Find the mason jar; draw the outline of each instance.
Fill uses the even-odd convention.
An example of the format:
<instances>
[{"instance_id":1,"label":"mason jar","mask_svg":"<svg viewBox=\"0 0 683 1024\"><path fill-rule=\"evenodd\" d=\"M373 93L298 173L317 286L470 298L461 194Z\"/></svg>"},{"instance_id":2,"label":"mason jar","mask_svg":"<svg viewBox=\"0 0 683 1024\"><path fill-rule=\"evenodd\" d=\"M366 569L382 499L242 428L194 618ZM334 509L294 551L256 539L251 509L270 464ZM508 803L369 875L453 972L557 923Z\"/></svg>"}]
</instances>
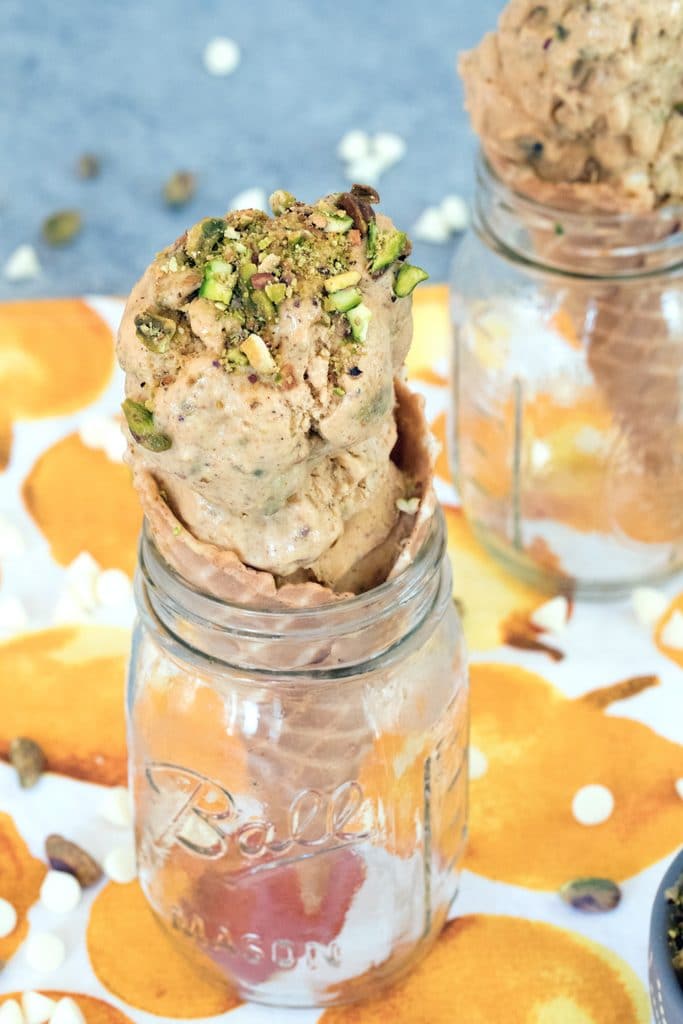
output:
<instances>
[{"instance_id":1,"label":"mason jar","mask_svg":"<svg viewBox=\"0 0 683 1024\"><path fill-rule=\"evenodd\" d=\"M451 459L465 514L478 538L510 571L548 590L572 591L587 597L606 597L664 579L683 565L683 208L666 206L647 214L595 214L574 206L550 207L509 189L483 158L479 159L473 227L455 257L451 293L454 340L452 367Z\"/></svg>"},{"instance_id":2,"label":"mason jar","mask_svg":"<svg viewBox=\"0 0 683 1024\"><path fill-rule=\"evenodd\" d=\"M136 584L139 617L134 634L128 693L129 742L140 882L155 915L202 970L223 975L244 999L284 1006L323 1006L366 997L412 966L438 936L456 892L466 830L467 668L462 634L453 601L443 522L440 512L419 555L402 574L365 594L310 608L267 610L225 603L192 588L161 558L148 531L143 534Z\"/></svg>"}]
</instances>

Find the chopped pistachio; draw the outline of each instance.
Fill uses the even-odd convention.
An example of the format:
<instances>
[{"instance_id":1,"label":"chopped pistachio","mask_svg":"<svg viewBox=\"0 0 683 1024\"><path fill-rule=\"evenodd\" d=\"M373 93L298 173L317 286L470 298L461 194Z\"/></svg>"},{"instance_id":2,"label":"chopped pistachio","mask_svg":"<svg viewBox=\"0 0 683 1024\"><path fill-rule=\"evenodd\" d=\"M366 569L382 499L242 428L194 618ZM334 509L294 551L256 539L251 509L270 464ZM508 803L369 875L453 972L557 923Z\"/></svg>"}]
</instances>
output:
<instances>
[{"instance_id":1,"label":"chopped pistachio","mask_svg":"<svg viewBox=\"0 0 683 1024\"><path fill-rule=\"evenodd\" d=\"M333 233L346 233L353 227L353 219L347 214L342 211L338 211L337 213L326 213L326 224L324 230Z\"/></svg>"},{"instance_id":2,"label":"chopped pistachio","mask_svg":"<svg viewBox=\"0 0 683 1024\"><path fill-rule=\"evenodd\" d=\"M374 256L370 268L372 273L378 273L396 261L405 252L408 240L406 233L396 230L388 232L378 232Z\"/></svg>"},{"instance_id":3,"label":"chopped pistachio","mask_svg":"<svg viewBox=\"0 0 683 1024\"><path fill-rule=\"evenodd\" d=\"M82 226L82 220L80 212L74 209L67 209L56 212L45 219L42 226L43 237L48 244L56 246L66 244L74 239L81 230Z\"/></svg>"},{"instance_id":4,"label":"chopped pistachio","mask_svg":"<svg viewBox=\"0 0 683 1024\"><path fill-rule=\"evenodd\" d=\"M398 297L405 297L409 296L418 284L428 279L428 273L421 268L408 264L404 264L400 267L393 284L393 288L394 294Z\"/></svg>"},{"instance_id":5,"label":"chopped pistachio","mask_svg":"<svg viewBox=\"0 0 683 1024\"><path fill-rule=\"evenodd\" d=\"M225 358L227 362L235 366L244 366L249 365L249 361L245 353L241 351L238 347L231 347L226 350Z\"/></svg>"},{"instance_id":6,"label":"chopped pistachio","mask_svg":"<svg viewBox=\"0 0 683 1024\"><path fill-rule=\"evenodd\" d=\"M333 388L333 393L335 396L342 397L346 395L346 392L344 388L337 386Z\"/></svg>"},{"instance_id":7,"label":"chopped pistachio","mask_svg":"<svg viewBox=\"0 0 683 1024\"><path fill-rule=\"evenodd\" d=\"M226 221L219 218L205 218L192 227L188 233L185 245L185 250L190 257L196 261L209 259L220 247L226 234Z\"/></svg>"},{"instance_id":8,"label":"chopped pistachio","mask_svg":"<svg viewBox=\"0 0 683 1024\"><path fill-rule=\"evenodd\" d=\"M8 753L8 759L15 769L22 788L30 788L34 786L44 771L46 760L44 752L38 743L32 739L25 737L17 737L10 742Z\"/></svg>"},{"instance_id":9,"label":"chopped pistachio","mask_svg":"<svg viewBox=\"0 0 683 1024\"><path fill-rule=\"evenodd\" d=\"M367 256L369 263L373 260L376 254L377 248L378 229L375 221L373 221L368 225L367 242Z\"/></svg>"},{"instance_id":10,"label":"chopped pistachio","mask_svg":"<svg viewBox=\"0 0 683 1024\"><path fill-rule=\"evenodd\" d=\"M172 444L170 438L155 429L153 414L141 403L126 399L122 404L122 409L130 431L135 441L151 451L160 452L168 450Z\"/></svg>"},{"instance_id":11,"label":"chopped pistachio","mask_svg":"<svg viewBox=\"0 0 683 1024\"><path fill-rule=\"evenodd\" d=\"M277 370L277 365L262 337L256 334L252 334L239 346L241 351L245 354L250 364L257 372L265 374L274 374Z\"/></svg>"},{"instance_id":12,"label":"chopped pistachio","mask_svg":"<svg viewBox=\"0 0 683 1024\"><path fill-rule=\"evenodd\" d=\"M239 267L239 280L247 284L251 279L251 278L257 271L257 266L249 260L241 260Z\"/></svg>"},{"instance_id":13,"label":"chopped pistachio","mask_svg":"<svg viewBox=\"0 0 683 1024\"><path fill-rule=\"evenodd\" d=\"M232 264L218 258L208 261L205 267L203 280L199 292L200 296L216 302L224 303L226 307L230 304L237 279L237 273Z\"/></svg>"},{"instance_id":14,"label":"chopped pistachio","mask_svg":"<svg viewBox=\"0 0 683 1024\"><path fill-rule=\"evenodd\" d=\"M372 312L366 305L362 303L345 313L351 327L352 335L355 340L362 343L366 341L370 321L372 317Z\"/></svg>"},{"instance_id":15,"label":"chopped pistachio","mask_svg":"<svg viewBox=\"0 0 683 1024\"><path fill-rule=\"evenodd\" d=\"M151 351L157 353L165 353L169 348L177 328L177 323L173 320L148 311L136 315L134 322L138 339Z\"/></svg>"},{"instance_id":16,"label":"chopped pistachio","mask_svg":"<svg viewBox=\"0 0 683 1024\"><path fill-rule=\"evenodd\" d=\"M168 205L176 207L184 205L192 199L196 190L196 176L192 172L186 171L177 171L167 180L163 188L163 196L165 201Z\"/></svg>"},{"instance_id":17,"label":"chopped pistachio","mask_svg":"<svg viewBox=\"0 0 683 1024\"><path fill-rule=\"evenodd\" d=\"M351 287L338 291L326 298L324 305L324 309L329 312L333 311L342 312L347 312L360 305L362 298L360 290L354 287Z\"/></svg>"},{"instance_id":18,"label":"chopped pistachio","mask_svg":"<svg viewBox=\"0 0 683 1024\"><path fill-rule=\"evenodd\" d=\"M100 172L100 161L98 157L91 153L84 153L79 158L76 165L76 170L78 177L85 180L94 178L98 176Z\"/></svg>"},{"instance_id":19,"label":"chopped pistachio","mask_svg":"<svg viewBox=\"0 0 683 1024\"><path fill-rule=\"evenodd\" d=\"M269 198L269 204L275 216L279 216L283 214L296 203L296 199L293 194L285 190L276 190Z\"/></svg>"},{"instance_id":20,"label":"chopped pistachio","mask_svg":"<svg viewBox=\"0 0 683 1024\"><path fill-rule=\"evenodd\" d=\"M348 271L328 278L325 282L325 290L329 293L334 293L355 285L361 280L361 274L357 271Z\"/></svg>"},{"instance_id":21,"label":"chopped pistachio","mask_svg":"<svg viewBox=\"0 0 683 1024\"><path fill-rule=\"evenodd\" d=\"M286 285L283 283L271 283L266 285L264 290L267 297L276 305L278 305L283 302L286 296Z\"/></svg>"}]
</instances>

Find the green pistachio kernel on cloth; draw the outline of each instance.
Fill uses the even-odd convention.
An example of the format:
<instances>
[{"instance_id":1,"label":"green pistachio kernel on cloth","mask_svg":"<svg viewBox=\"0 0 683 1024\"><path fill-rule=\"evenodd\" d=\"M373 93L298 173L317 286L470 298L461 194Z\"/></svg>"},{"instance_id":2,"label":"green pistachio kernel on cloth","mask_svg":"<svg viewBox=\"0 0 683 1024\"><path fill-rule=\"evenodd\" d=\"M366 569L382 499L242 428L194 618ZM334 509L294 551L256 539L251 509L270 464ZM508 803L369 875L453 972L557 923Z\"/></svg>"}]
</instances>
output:
<instances>
[{"instance_id":1,"label":"green pistachio kernel on cloth","mask_svg":"<svg viewBox=\"0 0 683 1024\"><path fill-rule=\"evenodd\" d=\"M42 227L43 238L50 245L57 246L67 244L78 235L82 228L82 218L80 212L74 209L65 209L52 214L44 220Z\"/></svg>"},{"instance_id":2,"label":"green pistachio kernel on cloth","mask_svg":"<svg viewBox=\"0 0 683 1024\"><path fill-rule=\"evenodd\" d=\"M22 788L31 788L37 783L45 768L46 760L44 752L37 742L27 737L17 737L10 742L8 754L8 759L16 771Z\"/></svg>"},{"instance_id":3,"label":"green pistachio kernel on cloth","mask_svg":"<svg viewBox=\"0 0 683 1024\"><path fill-rule=\"evenodd\" d=\"M173 319L164 317L154 313L147 311L136 315L134 322L138 339L152 352L162 354L168 351L177 329L177 324Z\"/></svg>"},{"instance_id":4,"label":"green pistachio kernel on cloth","mask_svg":"<svg viewBox=\"0 0 683 1024\"><path fill-rule=\"evenodd\" d=\"M163 186L163 198L168 205L175 207L183 206L191 200L195 194L197 182L196 175L188 171L177 171L170 176Z\"/></svg>"},{"instance_id":5,"label":"green pistachio kernel on cloth","mask_svg":"<svg viewBox=\"0 0 683 1024\"><path fill-rule=\"evenodd\" d=\"M143 405L130 399L126 399L122 404L122 409L129 429L135 441L152 452L161 452L170 449L172 445L170 438L155 429L153 414Z\"/></svg>"},{"instance_id":6,"label":"green pistachio kernel on cloth","mask_svg":"<svg viewBox=\"0 0 683 1024\"><path fill-rule=\"evenodd\" d=\"M559 894L563 901L576 909L585 913L604 913L615 909L621 901L621 891L618 885L610 879L589 877L576 879L567 883L560 888Z\"/></svg>"},{"instance_id":7,"label":"green pistachio kernel on cloth","mask_svg":"<svg viewBox=\"0 0 683 1024\"><path fill-rule=\"evenodd\" d=\"M84 180L88 180L97 177L100 173L101 167L99 158L95 155L91 153L84 153L79 158L76 165L76 172L79 177Z\"/></svg>"}]
</instances>

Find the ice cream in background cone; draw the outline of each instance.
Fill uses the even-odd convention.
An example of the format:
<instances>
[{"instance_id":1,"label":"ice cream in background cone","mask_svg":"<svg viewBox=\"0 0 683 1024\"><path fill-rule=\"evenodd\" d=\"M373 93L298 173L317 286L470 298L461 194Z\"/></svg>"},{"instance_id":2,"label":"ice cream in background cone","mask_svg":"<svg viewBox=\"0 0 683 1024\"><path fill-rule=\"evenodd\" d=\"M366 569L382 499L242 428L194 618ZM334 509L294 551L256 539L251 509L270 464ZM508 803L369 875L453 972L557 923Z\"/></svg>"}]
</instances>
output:
<instances>
[{"instance_id":1,"label":"ice cream in background cone","mask_svg":"<svg viewBox=\"0 0 683 1024\"><path fill-rule=\"evenodd\" d=\"M637 540L675 541L683 535L683 441L680 382L683 371L683 331L680 289L667 278L667 269L680 262L683 191L683 4L659 0L604 0L591 4L511 0L501 15L498 29L460 59L468 109L485 155L496 176L520 198L519 211L538 264L563 272L563 309L586 347L588 366L619 427L620 440L610 459L610 489L616 526ZM634 504L652 521L652 530L632 529Z\"/></svg>"},{"instance_id":2,"label":"ice cream in background cone","mask_svg":"<svg viewBox=\"0 0 683 1024\"><path fill-rule=\"evenodd\" d=\"M372 621L355 633L320 635L302 645L301 634L312 610L343 604L356 594L371 597L417 559L433 526L436 503L432 484L434 448L421 401L403 382L403 365L412 335L410 292L427 275L405 262L411 246L406 236L372 208L379 198L370 187L358 186L307 206L283 191L272 196L273 219L256 210L203 220L157 257L131 294L119 333L119 359L126 373L129 461L146 520L147 538L165 587L190 586L188 601L208 602L218 627L241 610L266 615L273 640L259 645L218 628L207 653L228 663L252 664L257 669L333 669L362 662L364 654L390 647L406 626L400 605L389 621ZM306 680L285 715L275 713L263 689L257 728L245 743L246 769L276 835L286 834L295 802L302 792L333 794L355 777L374 740L360 684L353 690ZM363 879L363 865L343 850L316 861L306 858L284 870L308 919L325 911L333 891L332 871L361 872L349 888L349 900ZM195 896L214 907L225 886L249 893L252 881L228 861L194 878ZM178 633L192 645L192 621L177 624ZM249 895L247 917L259 911Z\"/></svg>"}]
</instances>

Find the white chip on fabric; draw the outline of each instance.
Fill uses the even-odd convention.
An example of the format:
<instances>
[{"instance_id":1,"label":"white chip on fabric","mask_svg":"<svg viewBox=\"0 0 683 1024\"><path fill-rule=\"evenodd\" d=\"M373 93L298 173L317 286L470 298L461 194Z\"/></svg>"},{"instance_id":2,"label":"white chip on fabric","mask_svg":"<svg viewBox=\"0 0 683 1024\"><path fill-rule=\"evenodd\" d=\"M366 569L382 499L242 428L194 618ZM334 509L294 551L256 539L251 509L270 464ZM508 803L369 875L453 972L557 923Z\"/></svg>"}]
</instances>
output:
<instances>
[{"instance_id":1,"label":"white chip on fabric","mask_svg":"<svg viewBox=\"0 0 683 1024\"><path fill-rule=\"evenodd\" d=\"M11 934L16 928L18 918L16 908L7 900L0 897L0 939L4 938Z\"/></svg>"},{"instance_id":2,"label":"white chip on fabric","mask_svg":"<svg viewBox=\"0 0 683 1024\"><path fill-rule=\"evenodd\" d=\"M679 778L674 782L674 787L680 799L683 800L683 778Z\"/></svg>"},{"instance_id":3,"label":"white chip on fabric","mask_svg":"<svg viewBox=\"0 0 683 1024\"><path fill-rule=\"evenodd\" d=\"M112 882L122 884L131 883L137 876L137 867L134 847L132 842L127 844L116 847L109 852L104 859L103 866L105 872Z\"/></svg>"},{"instance_id":4,"label":"white chip on fabric","mask_svg":"<svg viewBox=\"0 0 683 1024\"><path fill-rule=\"evenodd\" d=\"M445 197L440 204L440 211L450 231L454 233L460 233L465 231L469 224L470 218L469 207L465 199L458 195L452 194Z\"/></svg>"},{"instance_id":5,"label":"white chip on fabric","mask_svg":"<svg viewBox=\"0 0 683 1024\"><path fill-rule=\"evenodd\" d=\"M385 164L372 152L365 156L357 158L353 161L348 163L346 169L346 178L353 183L359 183L371 185L376 185L385 169Z\"/></svg>"},{"instance_id":6,"label":"white chip on fabric","mask_svg":"<svg viewBox=\"0 0 683 1024\"><path fill-rule=\"evenodd\" d=\"M57 913L69 913L77 907L80 901L82 893L81 887L77 879L68 872L49 870L43 880L40 891L40 899L42 904L47 910Z\"/></svg>"},{"instance_id":7,"label":"white chip on fabric","mask_svg":"<svg viewBox=\"0 0 683 1024\"><path fill-rule=\"evenodd\" d=\"M660 591L649 587L638 587L633 590L631 596L632 608L637 619L645 626L652 627L662 616L666 612L669 602L667 596Z\"/></svg>"},{"instance_id":8,"label":"white chip on fabric","mask_svg":"<svg viewBox=\"0 0 683 1024\"><path fill-rule=\"evenodd\" d=\"M662 644L676 650L683 650L683 613L678 609L676 609L661 631L661 640Z\"/></svg>"},{"instance_id":9,"label":"white chip on fabric","mask_svg":"<svg viewBox=\"0 0 683 1024\"><path fill-rule=\"evenodd\" d=\"M387 168L400 161L405 155L407 147L405 141L400 135L390 132L381 132L376 134L372 140L371 145L373 153L382 163Z\"/></svg>"},{"instance_id":10,"label":"white chip on fabric","mask_svg":"<svg viewBox=\"0 0 683 1024\"><path fill-rule=\"evenodd\" d=\"M0 635L7 636L24 630L28 623L28 614L21 600L14 596L0 597Z\"/></svg>"},{"instance_id":11,"label":"white chip on fabric","mask_svg":"<svg viewBox=\"0 0 683 1024\"><path fill-rule=\"evenodd\" d=\"M71 997L64 997L58 1001L54 1011L50 1019L50 1024L86 1024L86 1019L77 1003Z\"/></svg>"},{"instance_id":12,"label":"white chip on fabric","mask_svg":"<svg viewBox=\"0 0 683 1024\"><path fill-rule=\"evenodd\" d=\"M572 813L577 822L585 826L596 826L604 823L609 819L614 809L614 798L612 792L605 785L591 784L583 787L575 793L572 803Z\"/></svg>"},{"instance_id":13,"label":"white chip on fabric","mask_svg":"<svg viewBox=\"0 0 683 1024\"><path fill-rule=\"evenodd\" d=\"M38 992L32 991L22 993L21 1002L25 1020L25 1024L47 1024L57 1004L54 1000Z\"/></svg>"},{"instance_id":14,"label":"white chip on fabric","mask_svg":"<svg viewBox=\"0 0 683 1024\"><path fill-rule=\"evenodd\" d=\"M16 1000L10 999L4 1002L0 1007L0 1024L24 1024L24 1017L21 1008Z\"/></svg>"},{"instance_id":15,"label":"white chip on fabric","mask_svg":"<svg viewBox=\"0 0 683 1024\"><path fill-rule=\"evenodd\" d=\"M108 417L95 415L91 415L84 418L80 424L78 430L79 438L86 447L97 449L103 448L109 432L109 427L110 421Z\"/></svg>"},{"instance_id":16,"label":"white chip on fabric","mask_svg":"<svg viewBox=\"0 0 683 1024\"><path fill-rule=\"evenodd\" d=\"M25 553L26 545L23 534L14 524L3 518L0 518L0 559L12 558L19 557Z\"/></svg>"},{"instance_id":17,"label":"white chip on fabric","mask_svg":"<svg viewBox=\"0 0 683 1024\"><path fill-rule=\"evenodd\" d=\"M114 429L108 434L104 444L103 449L108 458L113 462L122 462L127 449L127 441L117 422L112 424Z\"/></svg>"},{"instance_id":18,"label":"white chip on fabric","mask_svg":"<svg viewBox=\"0 0 683 1024\"><path fill-rule=\"evenodd\" d=\"M469 746L468 762L469 776L471 780L475 780L484 776L488 770L488 759L484 753L478 748L474 746Z\"/></svg>"},{"instance_id":19,"label":"white chip on fabric","mask_svg":"<svg viewBox=\"0 0 683 1024\"><path fill-rule=\"evenodd\" d=\"M337 146L337 154L341 160L351 163L357 160L362 159L369 155L370 151L370 139L367 133L361 130L351 130L344 135Z\"/></svg>"},{"instance_id":20,"label":"white chip on fabric","mask_svg":"<svg viewBox=\"0 0 683 1024\"><path fill-rule=\"evenodd\" d=\"M26 958L31 969L42 974L53 973L61 967L66 957L66 948L62 939L56 934L49 932L37 932L29 935L24 947Z\"/></svg>"},{"instance_id":21,"label":"white chip on fabric","mask_svg":"<svg viewBox=\"0 0 683 1024\"><path fill-rule=\"evenodd\" d=\"M413 228L412 234L414 238L420 241L432 244L442 244L448 241L450 234L449 228L439 208L435 207L427 207L418 218Z\"/></svg>"},{"instance_id":22,"label":"white chip on fabric","mask_svg":"<svg viewBox=\"0 0 683 1024\"><path fill-rule=\"evenodd\" d=\"M77 600L68 592L63 592L59 597L53 610L52 617L52 623L55 625L65 625L82 624L87 623L90 619L89 614Z\"/></svg>"},{"instance_id":23,"label":"white chip on fabric","mask_svg":"<svg viewBox=\"0 0 683 1024\"><path fill-rule=\"evenodd\" d=\"M8 281L16 282L33 279L40 275L41 267L35 249L30 244L22 244L14 250L5 263L3 272L5 277Z\"/></svg>"},{"instance_id":24,"label":"white chip on fabric","mask_svg":"<svg viewBox=\"0 0 683 1024\"><path fill-rule=\"evenodd\" d=\"M549 445L545 442L536 439L532 444L531 449L531 465L533 470L537 472L541 470L550 462L552 455L552 451Z\"/></svg>"},{"instance_id":25,"label":"white chip on fabric","mask_svg":"<svg viewBox=\"0 0 683 1024\"><path fill-rule=\"evenodd\" d=\"M84 551L75 558L65 570L65 591L85 610L90 610L96 606L95 585L100 572L100 567L92 555Z\"/></svg>"},{"instance_id":26,"label":"white chip on fabric","mask_svg":"<svg viewBox=\"0 0 683 1024\"><path fill-rule=\"evenodd\" d=\"M245 209L259 209L267 212L268 208L267 203L267 198L265 190L260 188L252 188L245 190L233 197L229 207L231 211Z\"/></svg>"},{"instance_id":27,"label":"white chip on fabric","mask_svg":"<svg viewBox=\"0 0 683 1024\"><path fill-rule=\"evenodd\" d=\"M97 603L105 607L119 607L128 603L132 596L132 584L126 573L119 569L112 568L102 571L97 578L95 585L95 594Z\"/></svg>"},{"instance_id":28,"label":"white chip on fabric","mask_svg":"<svg viewBox=\"0 0 683 1024\"><path fill-rule=\"evenodd\" d=\"M228 37L215 37L206 45L203 55L204 65L209 74L216 76L227 76L234 72L240 64L241 58L240 46L232 39Z\"/></svg>"},{"instance_id":29,"label":"white chip on fabric","mask_svg":"<svg viewBox=\"0 0 683 1024\"><path fill-rule=\"evenodd\" d=\"M558 595L534 610L530 617L531 623L538 628L551 633L561 632L567 625L569 610L569 604L567 598L562 595Z\"/></svg>"},{"instance_id":30,"label":"white chip on fabric","mask_svg":"<svg viewBox=\"0 0 683 1024\"><path fill-rule=\"evenodd\" d=\"M127 787L121 786L108 788L99 807L98 812L100 816L109 823L118 827L130 828L133 819L131 797Z\"/></svg>"}]
</instances>

